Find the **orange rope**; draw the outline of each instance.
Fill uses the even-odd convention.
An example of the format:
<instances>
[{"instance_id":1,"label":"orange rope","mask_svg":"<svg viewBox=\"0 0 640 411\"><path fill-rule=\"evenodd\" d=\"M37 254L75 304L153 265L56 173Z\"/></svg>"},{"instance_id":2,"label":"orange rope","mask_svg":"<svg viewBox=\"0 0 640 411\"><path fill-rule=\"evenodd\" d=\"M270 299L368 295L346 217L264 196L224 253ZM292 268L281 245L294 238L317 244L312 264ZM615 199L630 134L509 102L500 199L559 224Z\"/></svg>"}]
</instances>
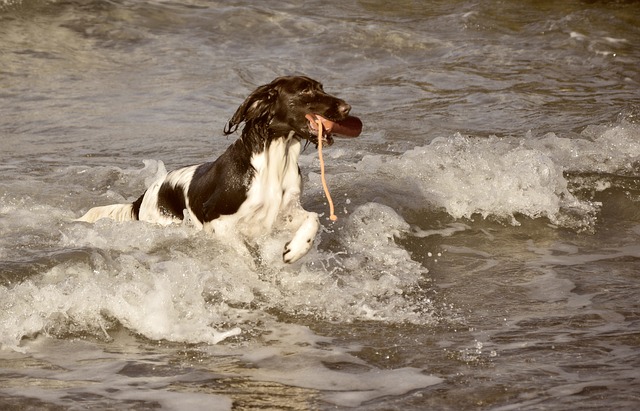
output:
<instances>
[{"instance_id":1,"label":"orange rope","mask_svg":"<svg viewBox=\"0 0 640 411\"><path fill-rule=\"evenodd\" d=\"M336 221L337 217L334 213L334 205L326 182L324 164L322 152L322 148L323 126L321 120L316 120L318 127L318 152L320 164L321 175L321 179L325 195L328 201L330 209L330 217L329 217L331 221Z\"/></svg>"}]
</instances>

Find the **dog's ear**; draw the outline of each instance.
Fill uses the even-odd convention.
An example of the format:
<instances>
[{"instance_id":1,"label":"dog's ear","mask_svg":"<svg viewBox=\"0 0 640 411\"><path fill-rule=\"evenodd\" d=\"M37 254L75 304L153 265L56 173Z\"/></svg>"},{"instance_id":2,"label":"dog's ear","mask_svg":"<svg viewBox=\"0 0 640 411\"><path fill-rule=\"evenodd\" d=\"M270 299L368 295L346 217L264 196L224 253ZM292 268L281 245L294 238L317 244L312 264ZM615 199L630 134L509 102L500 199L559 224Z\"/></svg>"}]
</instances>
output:
<instances>
[{"instance_id":1,"label":"dog's ear","mask_svg":"<svg viewBox=\"0 0 640 411\"><path fill-rule=\"evenodd\" d=\"M274 112L278 94L275 84L272 83L258 87L253 93L252 92L238 108L224 129L225 136L234 133L242 122L251 123L259 120L265 124L268 124Z\"/></svg>"}]
</instances>

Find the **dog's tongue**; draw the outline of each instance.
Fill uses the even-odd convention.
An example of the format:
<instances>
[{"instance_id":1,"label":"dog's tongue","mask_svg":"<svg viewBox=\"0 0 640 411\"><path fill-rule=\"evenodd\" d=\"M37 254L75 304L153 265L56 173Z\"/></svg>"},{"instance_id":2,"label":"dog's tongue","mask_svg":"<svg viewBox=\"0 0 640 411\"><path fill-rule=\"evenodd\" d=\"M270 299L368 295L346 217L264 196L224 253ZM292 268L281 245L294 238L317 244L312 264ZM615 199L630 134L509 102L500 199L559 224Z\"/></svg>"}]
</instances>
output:
<instances>
[{"instance_id":1,"label":"dog's tongue","mask_svg":"<svg viewBox=\"0 0 640 411\"><path fill-rule=\"evenodd\" d=\"M347 137L358 137L362 130L362 123L360 119L354 116L348 116L343 120L338 122L334 122L318 115L307 114L307 119L314 125L317 118L322 121L323 127L328 133L338 134Z\"/></svg>"}]
</instances>

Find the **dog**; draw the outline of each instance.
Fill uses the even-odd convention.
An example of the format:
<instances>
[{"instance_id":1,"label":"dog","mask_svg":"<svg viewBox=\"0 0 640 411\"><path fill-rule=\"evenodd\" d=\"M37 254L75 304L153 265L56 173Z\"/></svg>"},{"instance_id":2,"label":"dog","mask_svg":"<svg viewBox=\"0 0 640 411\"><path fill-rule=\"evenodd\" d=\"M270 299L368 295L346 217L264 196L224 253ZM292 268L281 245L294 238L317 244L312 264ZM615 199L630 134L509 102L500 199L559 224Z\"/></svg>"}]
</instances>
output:
<instances>
[{"instance_id":1,"label":"dog","mask_svg":"<svg viewBox=\"0 0 640 411\"><path fill-rule=\"evenodd\" d=\"M300 203L302 183L298 160L303 140L317 145L319 138L328 145L333 143L332 134L340 134L346 137L357 137L362 129L362 122L356 117L349 115L351 106L341 99L326 93L319 82L305 76L288 76L278 78L252 92L238 108L223 130L225 135L232 134L244 123L240 137L233 143L215 161L189 166L170 172L150 185L141 197L130 204L116 204L92 208L77 221L94 222L102 218L108 218L118 221L140 220L165 225L183 221L186 217L198 228L214 234L223 239L240 237L240 243L257 239L277 228L289 229L295 234L285 245L282 255L284 263L293 263L305 255L311 248L320 225L317 213L304 210ZM322 123L323 134L318 133L318 120Z\"/></svg>"}]
</instances>

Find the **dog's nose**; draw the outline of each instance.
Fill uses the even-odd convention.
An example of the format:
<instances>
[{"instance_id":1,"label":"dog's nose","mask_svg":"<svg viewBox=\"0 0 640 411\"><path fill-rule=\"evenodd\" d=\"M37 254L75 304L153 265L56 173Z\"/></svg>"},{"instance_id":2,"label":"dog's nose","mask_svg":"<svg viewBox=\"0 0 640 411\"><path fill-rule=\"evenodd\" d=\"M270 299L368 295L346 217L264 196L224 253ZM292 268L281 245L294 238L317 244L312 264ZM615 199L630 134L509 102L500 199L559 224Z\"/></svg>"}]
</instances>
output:
<instances>
[{"instance_id":1,"label":"dog's nose","mask_svg":"<svg viewBox=\"0 0 640 411\"><path fill-rule=\"evenodd\" d=\"M351 107L350 105L346 103L342 103L338 108L339 113L344 116L348 115L351 109Z\"/></svg>"}]
</instances>

